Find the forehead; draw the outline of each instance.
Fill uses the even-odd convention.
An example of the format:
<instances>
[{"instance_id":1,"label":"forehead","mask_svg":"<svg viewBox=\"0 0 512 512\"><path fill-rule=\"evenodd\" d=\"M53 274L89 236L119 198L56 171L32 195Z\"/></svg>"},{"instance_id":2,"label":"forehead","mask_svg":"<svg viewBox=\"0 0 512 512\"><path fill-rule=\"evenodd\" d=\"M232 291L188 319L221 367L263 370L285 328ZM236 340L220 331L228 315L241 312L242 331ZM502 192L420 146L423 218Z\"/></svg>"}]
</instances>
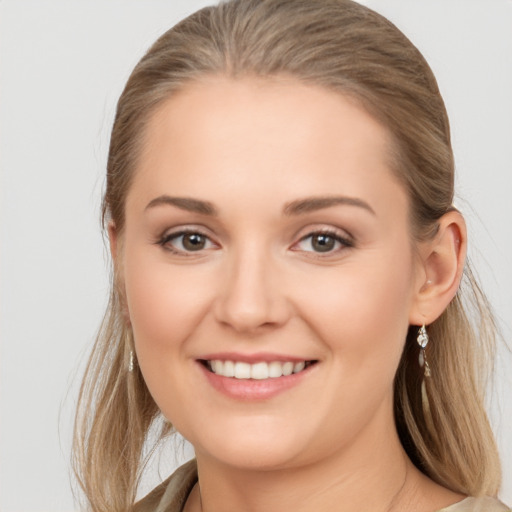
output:
<instances>
[{"instance_id":1,"label":"forehead","mask_svg":"<svg viewBox=\"0 0 512 512\"><path fill-rule=\"evenodd\" d=\"M132 189L137 190L137 196L144 194L146 200L163 193L205 197L217 192L224 198L247 191L253 196L259 193L268 197L278 190L283 192L282 200L305 196L338 193L350 195L368 195L371 188L379 203L379 191L389 188L401 189L389 166L392 140L387 130L352 99L321 87L308 85L289 78L266 79L247 77L235 80L223 77L210 77L188 84L159 107L150 119L145 132L143 147Z\"/></svg>"}]
</instances>

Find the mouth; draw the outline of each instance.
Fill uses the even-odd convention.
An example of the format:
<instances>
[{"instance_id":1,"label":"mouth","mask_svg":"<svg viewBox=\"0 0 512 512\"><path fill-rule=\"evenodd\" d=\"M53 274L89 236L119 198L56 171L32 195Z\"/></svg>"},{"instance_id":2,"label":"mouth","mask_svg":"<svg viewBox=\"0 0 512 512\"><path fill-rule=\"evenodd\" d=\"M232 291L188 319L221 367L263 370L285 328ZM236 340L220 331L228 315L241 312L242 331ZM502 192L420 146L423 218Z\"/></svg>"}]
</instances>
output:
<instances>
[{"instance_id":1,"label":"mouth","mask_svg":"<svg viewBox=\"0 0 512 512\"><path fill-rule=\"evenodd\" d=\"M226 360L214 359L216 360L201 360L199 361L209 372L222 377L244 380L257 380L276 379L300 373L318 362L316 360L290 361L277 361L249 363L240 361Z\"/></svg>"}]
</instances>

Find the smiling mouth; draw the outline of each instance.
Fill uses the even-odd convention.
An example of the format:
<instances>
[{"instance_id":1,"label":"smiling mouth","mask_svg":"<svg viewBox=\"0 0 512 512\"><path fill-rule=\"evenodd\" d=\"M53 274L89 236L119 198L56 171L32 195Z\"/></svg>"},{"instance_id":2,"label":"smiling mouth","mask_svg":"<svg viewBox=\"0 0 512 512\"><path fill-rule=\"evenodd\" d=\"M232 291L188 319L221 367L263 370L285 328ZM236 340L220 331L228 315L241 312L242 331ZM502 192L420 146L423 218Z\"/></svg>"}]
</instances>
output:
<instances>
[{"instance_id":1,"label":"smiling mouth","mask_svg":"<svg viewBox=\"0 0 512 512\"><path fill-rule=\"evenodd\" d=\"M260 380L284 377L299 373L318 362L314 360L309 361L289 362L274 361L270 362L259 362L252 364L240 361L236 362L229 360L201 360L200 362L211 372L219 376L237 379L247 379Z\"/></svg>"}]
</instances>

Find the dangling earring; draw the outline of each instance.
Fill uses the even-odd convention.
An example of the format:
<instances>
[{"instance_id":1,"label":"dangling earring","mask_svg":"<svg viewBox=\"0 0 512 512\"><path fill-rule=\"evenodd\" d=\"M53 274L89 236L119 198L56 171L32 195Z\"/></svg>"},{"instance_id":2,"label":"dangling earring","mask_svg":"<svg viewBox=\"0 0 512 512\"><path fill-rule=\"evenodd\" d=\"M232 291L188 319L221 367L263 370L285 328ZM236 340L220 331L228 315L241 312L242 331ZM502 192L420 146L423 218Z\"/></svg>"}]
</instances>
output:
<instances>
[{"instance_id":1,"label":"dangling earring","mask_svg":"<svg viewBox=\"0 0 512 512\"><path fill-rule=\"evenodd\" d=\"M135 367L135 354L133 348L134 344L133 339L133 334L130 327L127 327L125 335L125 354L128 353L128 363L127 368L128 372L133 372Z\"/></svg>"},{"instance_id":2,"label":"dangling earring","mask_svg":"<svg viewBox=\"0 0 512 512\"><path fill-rule=\"evenodd\" d=\"M128 370L129 372L133 372L134 368L134 354L133 350L130 350L129 357Z\"/></svg>"},{"instance_id":3,"label":"dangling earring","mask_svg":"<svg viewBox=\"0 0 512 512\"><path fill-rule=\"evenodd\" d=\"M417 342L420 348L419 357L419 367L424 369L421 385L421 395L422 407L425 421L428 429L434 436L436 431L432 420L429 400L425 381L431 377L431 371L426 356L425 350L429 342L429 337L424 324L418 331Z\"/></svg>"},{"instance_id":4,"label":"dangling earring","mask_svg":"<svg viewBox=\"0 0 512 512\"><path fill-rule=\"evenodd\" d=\"M431 372L426 356L425 350L429 341L429 337L424 324L418 331L417 342L420 347L419 358L419 364L421 368L424 368L424 377L431 377Z\"/></svg>"}]
</instances>

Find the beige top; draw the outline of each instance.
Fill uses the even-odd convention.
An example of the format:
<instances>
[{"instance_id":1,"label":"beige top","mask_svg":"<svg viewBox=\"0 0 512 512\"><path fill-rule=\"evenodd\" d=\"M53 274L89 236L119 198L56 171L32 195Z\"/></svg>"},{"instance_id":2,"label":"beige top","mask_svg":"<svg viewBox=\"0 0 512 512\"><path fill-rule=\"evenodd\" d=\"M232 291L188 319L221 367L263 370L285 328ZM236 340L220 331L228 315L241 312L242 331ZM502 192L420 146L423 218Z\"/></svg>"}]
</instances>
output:
<instances>
[{"instance_id":1,"label":"beige top","mask_svg":"<svg viewBox=\"0 0 512 512\"><path fill-rule=\"evenodd\" d=\"M135 505L134 512L182 512L183 507L190 492L197 481L197 469L195 459L188 462L179 468L165 481L157 487L143 499ZM512 510L498 500L491 497L484 497L476 498L468 497L460 502L443 509L437 512L512 512Z\"/></svg>"}]
</instances>

